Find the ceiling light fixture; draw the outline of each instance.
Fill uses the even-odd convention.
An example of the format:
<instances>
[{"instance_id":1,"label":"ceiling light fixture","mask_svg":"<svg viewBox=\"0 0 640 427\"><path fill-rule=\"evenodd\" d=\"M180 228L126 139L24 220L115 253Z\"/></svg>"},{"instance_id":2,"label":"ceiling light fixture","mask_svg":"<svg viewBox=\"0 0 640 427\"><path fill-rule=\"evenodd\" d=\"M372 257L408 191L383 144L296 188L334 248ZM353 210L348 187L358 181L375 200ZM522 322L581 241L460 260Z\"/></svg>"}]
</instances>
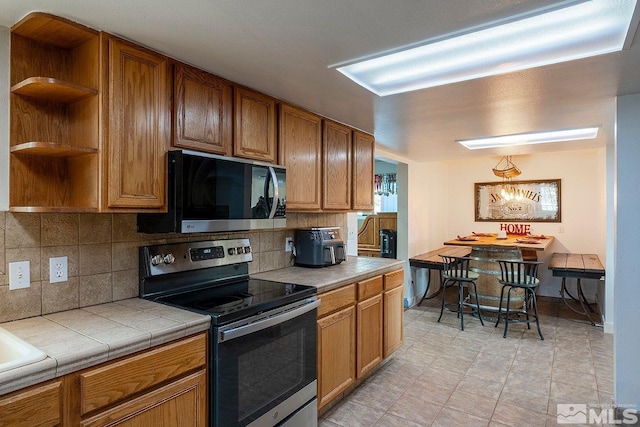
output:
<instances>
[{"instance_id":1,"label":"ceiling light fixture","mask_svg":"<svg viewBox=\"0 0 640 427\"><path fill-rule=\"evenodd\" d=\"M592 0L588 1L565 1L558 7L541 9L525 15L520 15L480 28L476 28L394 51L348 63L337 64L332 66L355 82L380 96L384 96L483 77L500 74L618 51L629 47L638 25L638 18L632 19L637 0L614 1L608 0Z\"/></svg>"},{"instance_id":2,"label":"ceiling light fixture","mask_svg":"<svg viewBox=\"0 0 640 427\"><path fill-rule=\"evenodd\" d=\"M535 144L558 142L565 142L578 140L595 139L598 133L599 127L589 127L587 128L581 128L562 130L539 132L517 134L483 138L462 140L456 141L470 150L480 149L506 147Z\"/></svg>"},{"instance_id":3,"label":"ceiling light fixture","mask_svg":"<svg viewBox=\"0 0 640 427\"><path fill-rule=\"evenodd\" d=\"M513 163L510 156L504 156L492 170L495 175L503 179L500 193L502 198L507 201L515 200L519 202L522 198L522 193L513 186L512 179L513 178L520 175L521 173L520 169Z\"/></svg>"}]
</instances>

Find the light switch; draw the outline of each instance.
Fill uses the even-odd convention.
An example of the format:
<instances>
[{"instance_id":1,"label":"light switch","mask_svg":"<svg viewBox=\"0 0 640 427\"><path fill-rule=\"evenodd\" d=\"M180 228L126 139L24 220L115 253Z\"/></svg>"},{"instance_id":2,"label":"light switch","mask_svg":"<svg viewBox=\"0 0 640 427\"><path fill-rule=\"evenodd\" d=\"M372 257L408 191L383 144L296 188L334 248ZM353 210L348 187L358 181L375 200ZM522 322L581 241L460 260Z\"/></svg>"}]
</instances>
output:
<instances>
[{"instance_id":1,"label":"light switch","mask_svg":"<svg viewBox=\"0 0 640 427\"><path fill-rule=\"evenodd\" d=\"M15 262L9 263L9 289L12 290L26 288L30 287L30 261L22 261L20 262Z\"/></svg>"}]
</instances>

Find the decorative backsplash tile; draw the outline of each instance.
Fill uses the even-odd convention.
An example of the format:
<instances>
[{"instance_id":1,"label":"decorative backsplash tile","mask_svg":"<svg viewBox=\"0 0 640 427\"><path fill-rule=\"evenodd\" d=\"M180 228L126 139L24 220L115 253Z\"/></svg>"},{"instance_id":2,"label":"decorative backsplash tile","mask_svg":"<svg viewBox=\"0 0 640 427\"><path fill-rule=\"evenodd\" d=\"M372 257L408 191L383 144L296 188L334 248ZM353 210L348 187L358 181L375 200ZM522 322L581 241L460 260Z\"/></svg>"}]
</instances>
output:
<instances>
[{"instance_id":1,"label":"decorative backsplash tile","mask_svg":"<svg viewBox=\"0 0 640 427\"><path fill-rule=\"evenodd\" d=\"M181 235L183 234L164 234L156 235L136 233L136 214L49 214L0 212L0 322L4 322L135 297L138 293L138 246L176 242L246 237L250 239L255 258L249 266L250 274L282 268L291 265L291 253L284 251L285 237L293 237L295 228L319 226L340 226L346 240L346 214L302 214L288 213L286 230ZM9 291L7 271L9 262L30 260L31 288ZM68 256L68 282L49 283L49 257Z\"/></svg>"}]
</instances>

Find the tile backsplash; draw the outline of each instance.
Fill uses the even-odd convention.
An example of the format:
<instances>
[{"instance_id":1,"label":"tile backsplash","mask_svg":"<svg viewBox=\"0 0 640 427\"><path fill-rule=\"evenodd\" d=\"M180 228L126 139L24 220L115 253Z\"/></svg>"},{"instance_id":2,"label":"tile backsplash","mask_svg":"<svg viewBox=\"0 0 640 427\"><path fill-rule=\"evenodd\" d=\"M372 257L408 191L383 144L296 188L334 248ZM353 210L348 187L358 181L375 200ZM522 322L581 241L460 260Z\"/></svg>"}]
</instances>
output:
<instances>
[{"instance_id":1,"label":"tile backsplash","mask_svg":"<svg viewBox=\"0 0 640 427\"><path fill-rule=\"evenodd\" d=\"M254 259L250 266L250 274L290 266L291 254L284 251L286 237L293 237L293 229L300 227L325 226L341 226L343 238L346 242L346 214L287 214L287 228L278 230L206 234L144 234L136 232L136 214L49 214L0 212L0 322L9 321L134 297L138 295L138 247L144 245L223 238L249 237L254 253ZM30 261L31 286L25 289L9 290L8 262ZM49 257L68 256L68 282L49 283Z\"/></svg>"}]
</instances>

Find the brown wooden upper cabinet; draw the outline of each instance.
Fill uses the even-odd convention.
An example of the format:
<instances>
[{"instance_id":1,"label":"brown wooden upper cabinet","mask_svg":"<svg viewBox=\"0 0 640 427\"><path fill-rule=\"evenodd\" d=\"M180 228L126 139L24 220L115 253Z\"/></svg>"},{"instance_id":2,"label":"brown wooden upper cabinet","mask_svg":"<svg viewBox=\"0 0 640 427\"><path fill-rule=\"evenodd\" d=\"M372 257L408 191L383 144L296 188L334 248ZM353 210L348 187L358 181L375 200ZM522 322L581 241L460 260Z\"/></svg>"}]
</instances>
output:
<instances>
[{"instance_id":1,"label":"brown wooden upper cabinet","mask_svg":"<svg viewBox=\"0 0 640 427\"><path fill-rule=\"evenodd\" d=\"M279 119L279 163L287 167L287 210L296 211L347 211L352 210L373 211L373 190L374 140L373 136L354 129L348 126L322 117L300 108L281 103Z\"/></svg>"},{"instance_id":2,"label":"brown wooden upper cabinet","mask_svg":"<svg viewBox=\"0 0 640 427\"><path fill-rule=\"evenodd\" d=\"M243 87L235 86L234 114L235 118L233 156L275 163L277 158L276 145L276 103L275 99L255 91Z\"/></svg>"},{"instance_id":3,"label":"brown wooden upper cabinet","mask_svg":"<svg viewBox=\"0 0 640 427\"><path fill-rule=\"evenodd\" d=\"M328 210L348 210L351 208L352 166L351 162L352 146L352 129L345 125L329 120L323 120L323 199L322 208Z\"/></svg>"},{"instance_id":4,"label":"brown wooden upper cabinet","mask_svg":"<svg viewBox=\"0 0 640 427\"><path fill-rule=\"evenodd\" d=\"M109 35L102 33L104 40L103 46L108 44L109 105L107 154L104 158L105 162L104 188L108 188L108 208L145 208L162 210L165 206L166 154L169 146L170 126L170 110L168 84L168 58L162 55Z\"/></svg>"},{"instance_id":5,"label":"brown wooden upper cabinet","mask_svg":"<svg viewBox=\"0 0 640 427\"><path fill-rule=\"evenodd\" d=\"M352 161L353 167L352 194L352 202L351 209L358 211L373 211L374 207L373 193L374 189L374 153L375 141L373 135L367 134L363 132L354 130L353 135L353 157Z\"/></svg>"},{"instance_id":6,"label":"brown wooden upper cabinet","mask_svg":"<svg viewBox=\"0 0 640 427\"><path fill-rule=\"evenodd\" d=\"M305 110L281 103L279 119L279 163L287 167L287 210L319 210L321 206L321 193L322 175L321 171L322 139L322 118Z\"/></svg>"},{"instance_id":7,"label":"brown wooden upper cabinet","mask_svg":"<svg viewBox=\"0 0 640 427\"><path fill-rule=\"evenodd\" d=\"M166 154L170 133L170 111L166 57L60 17L34 11L12 27L11 63L10 128L10 210L20 212L117 212L160 211L165 209Z\"/></svg>"},{"instance_id":8,"label":"brown wooden upper cabinet","mask_svg":"<svg viewBox=\"0 0 640 427\"><path fill-rule=\"evenodd\" d=\"M173 146L228 156L232 155L233 135L233 92L232 85L228 81L185 64L177 63L174 68L174 121Z\"/></svg>"}]
</instances>

